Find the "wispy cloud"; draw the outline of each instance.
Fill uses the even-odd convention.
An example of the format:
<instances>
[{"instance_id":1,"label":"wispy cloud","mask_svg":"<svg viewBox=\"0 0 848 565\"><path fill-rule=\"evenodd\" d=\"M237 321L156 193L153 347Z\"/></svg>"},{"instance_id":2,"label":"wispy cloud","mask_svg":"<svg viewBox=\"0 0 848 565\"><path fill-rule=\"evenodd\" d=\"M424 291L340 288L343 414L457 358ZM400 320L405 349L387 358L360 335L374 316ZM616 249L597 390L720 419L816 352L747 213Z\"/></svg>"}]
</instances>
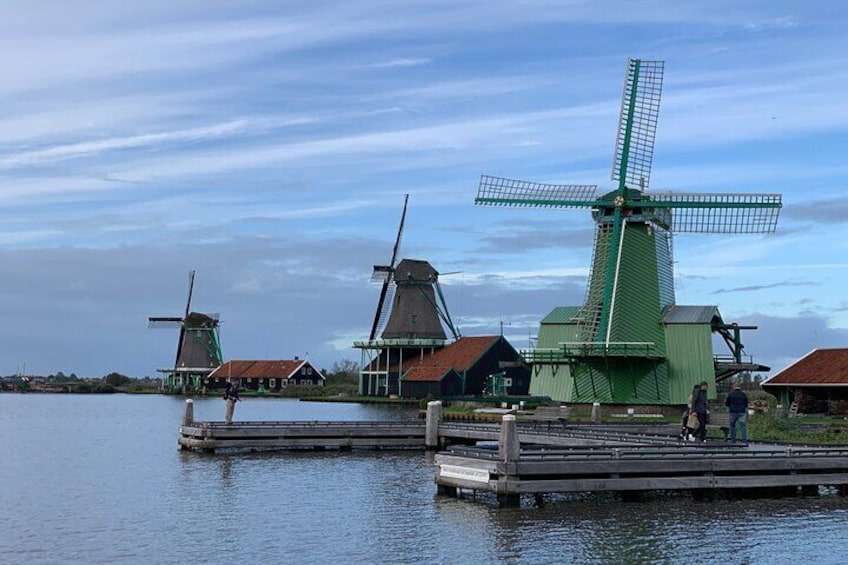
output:
<instances>
[{"instance_id":1,"label":"wispy cloud","mask_svg":"<svg viewBox=\"0 0 848 565\"><path fill-rule=\"evenodd\" d=\"M785 281L787 282L782 282L767 284L743 286L732 288L722 288L714 291L712 294L722 294L738 292L754 292L769 289L788 287L818 286L820 283L809 281Z\"/></svg>"},{"instance_id":2,"label":"wispy cloud","mask_svg":"<svg viewBox=\"0 0 848 565\"><path fill-rule=\"evenodd\" d=\"M746 23L743 27L746 29L757 32L773 30L784 30L796 28L799 25L796 19L791 16L783 16L779 17L771 18Z\"/></svg>"},{"instance_id":3,"label":"wispy cloud","mask_svg":"<svg viewBox=\"0 0 848 565\"><path fill-rule=\"evenodd\" d=\"M353 68L372 69L379 69L405 67L414 67L431 64L433 61L429 58L400 58L390 60L358 65Z\"/></svg>"},{"instance_id":4,"label":"wispy cloud","mask_svg":"<svg viewBox=\"0 0 848 565\"><path fill-rule=\"evenodd\" d=\"M193 142L226 136L230 136L245 132L249 124L248 120L237 120L209 126L140 135L74 143L12 154L0 159L0 169L6 170L26 166L92 155L104 152L124 149L157 146L177 142Z\"/></svg>"}]
</instances>

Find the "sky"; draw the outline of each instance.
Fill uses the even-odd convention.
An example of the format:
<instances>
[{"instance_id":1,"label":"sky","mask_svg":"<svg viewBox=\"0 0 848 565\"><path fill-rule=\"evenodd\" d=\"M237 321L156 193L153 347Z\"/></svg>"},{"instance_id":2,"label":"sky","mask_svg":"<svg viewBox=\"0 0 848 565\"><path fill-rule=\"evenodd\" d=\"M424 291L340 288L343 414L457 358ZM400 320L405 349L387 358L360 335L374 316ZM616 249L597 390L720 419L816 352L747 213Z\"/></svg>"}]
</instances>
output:
<instances>
[{"instance_id":1,"label":"sky","mask_svg":"<svg viewBox=\"0 0 848 565\"><path fill-rule=\"evenodd\" d=\"M717 305L726 320L760 327L743 337L748 355L777 370L816 347L848 346L846 159L848 147L848 5L841 2L587 0L223 1L6 0L0 24L0 256L0 374L66 372L95 378L116 371L139 378L173 364L177 331L147 328L147 317L182 314L191 269L197 273L191 310L219 313L225 359L308 358L320 368L343 359L360 360L352 342L367 338L380 288L370 281L372 266L389 261L405 193L411 195L400 256L428 260L445 275L441 280L451 315L464 336L502 333L520 350L538 333L538 321L556 306L583 303L594 227L588 212L474 206L480 173L543 182L591 184L611 190L610 173L626 59L665 60L665 77L650 188L659 191L782 193L784 205L776 233L768 235L679 234L674 241L677 304Z\"/></svg>"}]
</instances>

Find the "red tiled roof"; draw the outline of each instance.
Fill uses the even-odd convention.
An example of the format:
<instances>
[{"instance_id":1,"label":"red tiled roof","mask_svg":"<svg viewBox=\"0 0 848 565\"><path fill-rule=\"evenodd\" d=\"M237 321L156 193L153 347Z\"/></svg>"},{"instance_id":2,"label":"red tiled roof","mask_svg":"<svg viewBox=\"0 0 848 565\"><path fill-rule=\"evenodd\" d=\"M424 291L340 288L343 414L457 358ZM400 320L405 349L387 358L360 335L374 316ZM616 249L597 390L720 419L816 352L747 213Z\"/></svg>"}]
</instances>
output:
<instances>
[{"instance_id":1,"label":"red tiled roof","mask_svg":"<svg viewBox=\"0 0 848 565\"><path fill-rule=\"evenodd\" d=\"M500 340L501 336L475 336L473 337L462 337L455 342L421 359L408 363L404 361L404 369L423 366L452 368L461 373L471 368L478 359L496 343Z\"/></svg>"},{"instance_id":2,"label":"red tiled roof","mask_svg":"<svg viewBox=\"0 0 848 565\"><path fill-rule=\"evenodd\" d=\"M404 382L416 381L419 382L439 382L448 374L455 371L450 367L422 366L418 366L407 371L403 378Z\"/></svg>"},{"instance_id":3,"label":"red tiled roof","mask_svg":"<svg viewBox=\"0 0 848 565\"><path fill-rule=\"evenodd\" d=\"M403 358L403 371L405 372L415 367L423 366L453 368L460 373L471 369L475 362L502 338L498 336L474 336L470 337L462 337L455 342L435 351L431 354L425 353L424 359L412 358ZM381 364L382 360L375 359L368 365L367 369L374 370L379 366L385 370L385 366ZM397 372L398 368L396 361L387 370Z\"/></svg>"},{"instance_id":4,"label":"red tiled roof","mask_svg":"<svg viewBox=\"0 0 848 565\"><path fill-rule=\"evenodd\" d=\"M290 377L304 364L309 361L298 359L293 360L234 360L228 361L219 367L209 375L210 377L259 378L271 378ZM313 368L314 374L323 379L323 377L318 370Z\"/></svg>"},{"instance_id":5,"label":"red tiled roof","mask_svg":"<svg viewBox=\"0 0 848 565\"><path fill-rule=\"evenodd\" d=\"M763 382L763 386L776 385L839 386L848 386L848 348L835 348L831 349L816 349Z\"/></svg>"}]
</instances>

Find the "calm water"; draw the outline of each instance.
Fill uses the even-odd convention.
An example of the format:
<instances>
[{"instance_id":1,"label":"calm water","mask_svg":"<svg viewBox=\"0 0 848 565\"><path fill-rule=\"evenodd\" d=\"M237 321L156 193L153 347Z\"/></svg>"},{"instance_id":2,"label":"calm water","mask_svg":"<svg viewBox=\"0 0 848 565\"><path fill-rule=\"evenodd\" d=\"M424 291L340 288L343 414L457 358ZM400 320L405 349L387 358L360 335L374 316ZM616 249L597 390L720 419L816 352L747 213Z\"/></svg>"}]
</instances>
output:
<instances>
[{"instance_id":1,"label":"calm water","mask_svg":"<svg viewBox=\"0 0 848 565\"><path fill-rule=\"evenodd\" d=\"M490 499L462 500L434 497L432 456L422 452L216 455L187 454L177 450L177 430L185 406L182 399L156 396L34 395L0 394L0 563L565 563L708 563L845 563L848 546L848 499L831 496L797 499L696 502L683 495L655 495L637 502L620 503L613 496L589 495L557 497L543 508L498 509ZM248 399L237 406L236 419L355 420L412 418L415 414L402 410L357 405L304 403L286 400ZM224 406L220 399L196 400L196 419L222 419Z\"/></svg>"}]
</instances>

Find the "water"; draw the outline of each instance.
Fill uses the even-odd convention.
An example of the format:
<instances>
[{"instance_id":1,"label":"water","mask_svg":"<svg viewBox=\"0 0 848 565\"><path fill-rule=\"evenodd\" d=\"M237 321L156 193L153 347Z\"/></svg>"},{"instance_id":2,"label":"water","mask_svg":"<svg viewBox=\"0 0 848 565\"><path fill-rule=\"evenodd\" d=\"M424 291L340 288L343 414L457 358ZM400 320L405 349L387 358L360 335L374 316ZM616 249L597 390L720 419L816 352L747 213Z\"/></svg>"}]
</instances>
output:
<instances>
[{"instance_id":1,"label":"water","mask_svg":"<svg viewBox=\"0 0 848 565\"><path fill-rule=\"evenodd\" d=\"M525 500L523 508L498 509L489 498L459 500L435 496L433 456L422 452L284 453L210 456L177 451L177 431L184 409L183 399L161 396L0 394L0 563L334 563L709 563L842 563L848 548L848 498L833 497L695 502L685 495L659 493L628 504L608 495L557 496L540 509ZM237 420L358 420L415 418L413 411L387 407L343 404L303 403L291 400L247 399L236 407ZM222 419L224 407L221 399L202 399L195 402L195 419Z\"/></svg>"}]
</instances>

